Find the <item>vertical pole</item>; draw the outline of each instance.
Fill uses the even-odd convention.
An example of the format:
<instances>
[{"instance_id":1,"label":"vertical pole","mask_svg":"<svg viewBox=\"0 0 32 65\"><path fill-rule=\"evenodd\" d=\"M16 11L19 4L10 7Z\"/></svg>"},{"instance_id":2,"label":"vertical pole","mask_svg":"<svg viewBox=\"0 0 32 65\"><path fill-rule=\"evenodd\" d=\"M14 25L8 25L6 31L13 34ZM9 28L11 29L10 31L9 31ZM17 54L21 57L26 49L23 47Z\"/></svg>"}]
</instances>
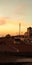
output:
<instances>
[{"instance_id":1,"label":"vertical pole","mask_svg":"<svg viewBox=\"0 0 32 65\"><path fill-rule=\"evenodd\" d=\"M20 37L21 27L21 23L19 23L19 35Z\"/></svg>"}]
</instances>

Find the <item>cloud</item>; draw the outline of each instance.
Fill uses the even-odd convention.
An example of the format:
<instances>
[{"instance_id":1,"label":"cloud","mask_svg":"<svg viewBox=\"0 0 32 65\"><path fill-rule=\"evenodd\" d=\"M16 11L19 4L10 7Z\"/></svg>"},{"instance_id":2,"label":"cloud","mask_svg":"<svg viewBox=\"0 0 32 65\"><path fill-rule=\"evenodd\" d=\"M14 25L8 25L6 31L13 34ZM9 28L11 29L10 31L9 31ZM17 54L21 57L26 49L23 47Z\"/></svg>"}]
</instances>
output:
<instances>
[{"instance_id":1,"label":"cloud","mask_svg":"<svg viewBox=\"0 0 32 65\"><path fill-rule=\"evenodd\" d=\"M17 12L15 13L21 14L22 14L22 13L26 8L26 4L18 4L15 11Z\"/></svg>"},{"instance_id":2,"label":"cloud","mask_svg":"<svg viewBox=\"0 0 32 65\"><path fill-rule=\"evenodd\" d=\"M4 19L0 19L0 25L4 25L6 23Z\"/></svg>"},{"instance_id":3,"label":"cloud","mask_svg":"<svg viewBox=\"0 0 32 65\"><path fill-rule=\"evenodd\" d=\"M11 17L0 17L0 25L3 25L7 23L10 18Z\"/></svg>"}]
</instances>

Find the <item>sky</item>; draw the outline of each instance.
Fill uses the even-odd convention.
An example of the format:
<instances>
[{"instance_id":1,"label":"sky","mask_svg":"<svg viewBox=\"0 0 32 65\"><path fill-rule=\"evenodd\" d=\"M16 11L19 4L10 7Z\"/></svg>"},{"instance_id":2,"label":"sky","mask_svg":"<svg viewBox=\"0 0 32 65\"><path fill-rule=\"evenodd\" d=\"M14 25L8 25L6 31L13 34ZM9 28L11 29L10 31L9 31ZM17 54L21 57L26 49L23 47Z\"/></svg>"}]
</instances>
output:
<instances>
[{"instance_id":1,"label":"sky","mask_svg":"<svg viewBox=\"0 0 32 65\"><path fill-rule=\"evenodd\" d=\"M7 34L15 35L19 34L19 23L21 23L21 29L20 32L21 30L20 34L24 34L27 30L28 27L32 27L32 0L0 0L0 36L3 36Z\"/></svg>"}]
</instances>

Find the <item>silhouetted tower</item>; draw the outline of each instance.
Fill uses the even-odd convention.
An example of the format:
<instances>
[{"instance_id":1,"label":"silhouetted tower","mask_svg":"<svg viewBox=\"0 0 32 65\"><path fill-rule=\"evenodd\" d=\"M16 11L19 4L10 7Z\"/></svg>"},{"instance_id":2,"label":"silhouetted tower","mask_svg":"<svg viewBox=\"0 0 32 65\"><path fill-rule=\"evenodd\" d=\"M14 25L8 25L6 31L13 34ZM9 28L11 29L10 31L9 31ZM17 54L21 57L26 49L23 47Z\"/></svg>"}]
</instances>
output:
<instances>
[{"instance_id":1,"label":"silhouetted tower","mask_svg":"<svg viewBox=\"0 0 32 65\"><path fill-rule=\"evenodd\" d=\"M19 35L20 37L21 27L21 23L19 23Z\"/></svg>"}]
</instances>

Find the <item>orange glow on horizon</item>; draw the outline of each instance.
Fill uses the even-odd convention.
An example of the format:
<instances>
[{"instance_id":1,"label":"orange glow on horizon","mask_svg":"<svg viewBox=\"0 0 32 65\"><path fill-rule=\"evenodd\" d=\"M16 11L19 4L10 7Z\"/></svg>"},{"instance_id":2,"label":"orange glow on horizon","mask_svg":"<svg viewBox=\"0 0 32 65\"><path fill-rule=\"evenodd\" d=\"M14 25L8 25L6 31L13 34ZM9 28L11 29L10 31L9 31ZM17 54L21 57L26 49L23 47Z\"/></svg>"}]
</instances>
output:
<instances>
[{"instance_id":1,"label":"orange glow on horizon","mask_svg":"<svg viewBox=\"0 0 32 65\"><path fill-rule=\"evenodd\" d=\"M0 36L7 35L5 34L15 35L19 34L19 23L21 23L21 34L25 34L23 33L27 31L28 23L27 25L24 21L18 20L15 21L15 20L8 19L4 17L2 18L0 18Z\"/></svg>"}]
</instances>

